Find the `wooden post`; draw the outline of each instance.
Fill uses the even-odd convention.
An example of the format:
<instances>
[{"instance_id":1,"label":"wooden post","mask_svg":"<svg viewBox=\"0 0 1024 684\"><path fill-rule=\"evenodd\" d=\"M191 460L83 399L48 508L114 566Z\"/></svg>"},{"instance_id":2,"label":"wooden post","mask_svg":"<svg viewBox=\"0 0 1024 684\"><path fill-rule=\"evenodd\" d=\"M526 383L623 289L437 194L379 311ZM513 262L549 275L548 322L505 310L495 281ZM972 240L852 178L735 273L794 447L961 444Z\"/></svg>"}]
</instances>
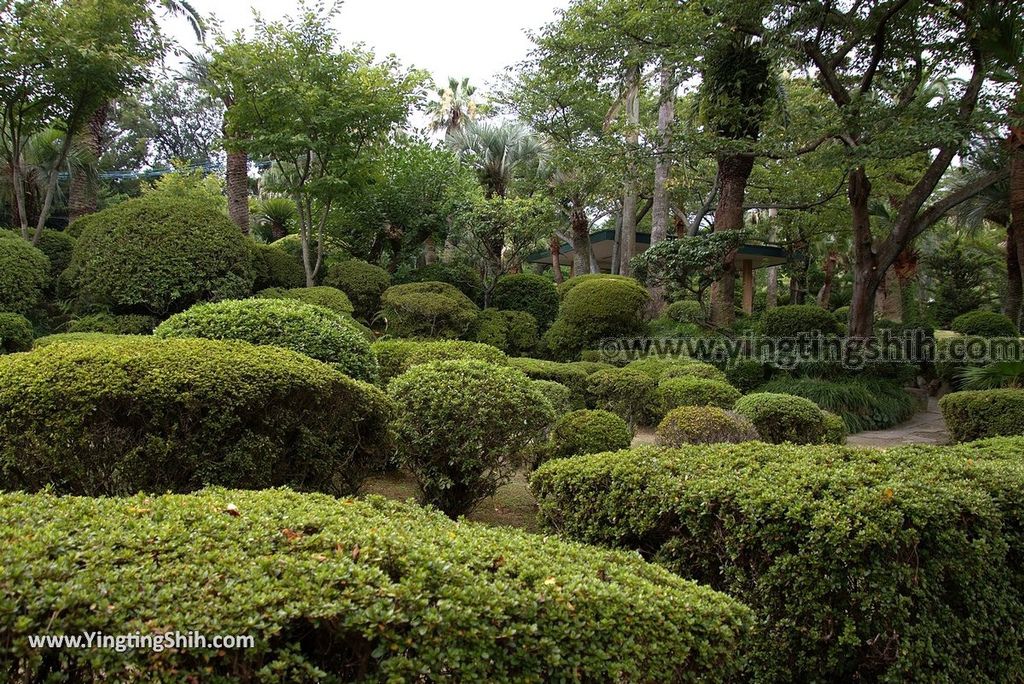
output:
<instances>
[{"instance_id":1,"label":"wooden post","mask_svg":"<svg viewBox=\"0 0 1024 684\"><path fill-rule=\"evenodd\" d=\"M753 263L750 259L746 259L741 262L742 266L743 292L743 310L745 314L751 315L753 311L754 293L754 284Z\"/></svg>"}]
</instances>

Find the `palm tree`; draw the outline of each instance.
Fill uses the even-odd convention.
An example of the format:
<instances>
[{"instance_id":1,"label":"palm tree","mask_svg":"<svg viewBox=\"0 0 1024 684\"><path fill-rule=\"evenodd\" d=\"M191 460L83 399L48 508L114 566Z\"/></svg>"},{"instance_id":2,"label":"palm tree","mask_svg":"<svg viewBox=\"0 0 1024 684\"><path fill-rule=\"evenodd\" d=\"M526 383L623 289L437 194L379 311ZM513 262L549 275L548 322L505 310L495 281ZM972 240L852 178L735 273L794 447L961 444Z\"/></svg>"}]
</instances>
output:
<instances>
[{"instance_id":1,"label":"palm tree","mask_svg":"<svg viewBox=\"0 0 1024 684\"><path fill-rule=\"evenodd\" d=\"M447 137L462 129L468 122L473 121L480 115L486 113L487 106L476 102L473 98L477 88L469 84L468 78L464 78L460 81L454 78L449 77L447 87L436 90L437 99L427 104L427 112L431 118L430 127L434 132L444 130Z\"/></svg>"},{"instance_id":2,"label":"palm tree","mask_svg":"<svg viewBox=\"0 0 1024 684\"><path fill-rule=\"evenodd\" d=\"M475 170L487 197L506 197L510 185L514 179L534 173L545 166L547 157L546 147L541 138L524 125L512 122L499 124L483 122L470 122L452 133L447 140L447 145Z\"/></svg>"}]
</instances>

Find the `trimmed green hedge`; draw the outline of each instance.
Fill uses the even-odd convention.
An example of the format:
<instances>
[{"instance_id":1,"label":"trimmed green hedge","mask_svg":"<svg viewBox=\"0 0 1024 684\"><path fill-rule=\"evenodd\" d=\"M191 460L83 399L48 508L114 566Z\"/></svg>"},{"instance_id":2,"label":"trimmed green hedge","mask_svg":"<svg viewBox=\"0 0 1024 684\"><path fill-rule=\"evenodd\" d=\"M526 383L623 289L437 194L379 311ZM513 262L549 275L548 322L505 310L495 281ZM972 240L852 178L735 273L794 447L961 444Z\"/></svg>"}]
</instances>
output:
<instances>
[{"instance_id":1,"label":"trimmed green hedge","mask_svg":"<svg viewBox=\"0 0 1024 684\"><path fill-rule=\"evenodd\" d=\"M30 321L20 314L12 313L0 313L0 355L31 350L33 344L34 332Z\"/></svg>"},{"instance_id":2,"label":"trimmed green hedge","mask_svg":"<svg viewBox=\"0 0 1024 684\"><path fill-rule=\"evenodd\" d=\"M385 463L392 406L380 390L342 375L327 365L286 349L198 339L162 340L154 337L98 336L87 342L57 342L28 353L0 357L0 482L3 488L35 491L52 484L56 492L92 495L116 495L144 491L191 491L207 484L252 488L288 485L301 489L351 493L368 471Z\"/></svg>"},{"instance_id":3,"label":"trimmed green hedge","mask_svg":"<svg viewBox=\"0 0 1024 684\"><path fill-rule=\"evenodd\" d=\"M438 282L423 282L392 286L381 295L381 310L387 321L389 335L400 337L454 339L465 335L476 318L479 309L469 298L451 284Z\"/></svg>"},{"instance_id":4,"label":"trimmed green hedge","mask_svg":"<svg viewBox=\"0 0 1024 684\"><path fill-rule=\"evenodd\" d=\"M573 410L572 392L568 387L557 382L546 380L535 380L531 379L533 386L537 389L548 399L551 404L556 416L561 416Z\"/></svg>"},{"instance_id":5,"label":"trimmed green hedge","mask_svg":"<svg viewBox=\"0 0 1024 684\"><path fill-rule=\"evenodd\" d=\"M816 305L791 305L775 307L765 311L761 317L762 331L766 337L795 337L802 333L821 333L825 335L840 333L840 325L832 313Z\"/></svg>"},{"instance_id":6,"label":"trimmed green hedge","mask_svg":"<svg viewBox=\"0 0 1024 684\"><path fill-rule=\"evenodd\" d=\"M752 618L749 610L734 600L643 562L632 554L602 550L511 530L450 521L440 514L374 497L361 502L281 490L258 492L209 489L197 494L101 499L16 494L0 495L0 604L13 609L0 612L0 654L5 670L29 681L158 681L179 683L485 681L495 682L586 681L728 682L738 674ZM89 650L54 651L29 647L29 635L99 632L110 635L192 630L202 634L252 635L256 646L247 649Z\"/></svg>"},{"instance_id":7,"label":"trimmed green hedge","mask_svg":"<svg viewBox=\"0 0 1024 684\"><path fill-rule=\"evenodd\" d=\"M650 299L647 290L633 279L598 277L577 284L565 293L558 316L544 337L545 346L554 358L565 360L575 360L583 350L595 346L605 339L633 336L646 333L645 308Z\"/></svg>"},{"instance_id":8,"label":"trimmed green hedge","mask_svg":"<svg viewBox=\"0 0 1024 684\"><path fill-rule=\"evenodd\" d=\"M43 231L38 242L35 246L49 259L50 267L49 276L50 284L55 283L57 279L70 263L76 240L72 235L64 231L47 228ZM21 239L20 232L13 229L0 229L0 238L7 237Z\"/></svg>"},{"instance_id":9,"label":"trimmed green hedge","mask_svg":"<svg viewBox=\"0 0 1024 684\"><path fill-rule=\"evenodd\" d=\"M255 276L253 289L257 291L269 288L302 288L306 285L305 271L302 263L293 256L283 249L268 245L253 243L253 268Z\"/></svg>"},{"instance_id":10,"label":"trimmed green hedge","mask_svg":"<svg viewBox=\"0 0 1024 684\"><path fill-rule=\"evenodd\" d=\"M405 372L415 365L444 360L478 360L498 365L509 365L511 361L502 351L490 345L474 342L451 340L397 340L389 339L376 341L371 345L371 349L377 358L383 384Z\"/></svg>"},{"instance_id":11,"label":"trimmed green hedge","mask_svg":"<svg viewBox=\"0 0 1024 684\"><path fill-rule=\"evenodd\" d=\"M91 332L118 335L149 335L160 322L155 317L135 314L116 315L107 313L98 313L81 317L70 322L67 329L69 333L87 333Z\"/></svg>"},{"instance_id":12,"label":"trimmed green hedge","mask_svg":"<svg viewBox=\"0 0 1024 684\"><path fill-rule=\"evenodd\" d=\"M67 277L84 303L100 303L119 313L151 313L159 315L183 311L197 302L245 297L251 293L254 280L252 265L252 244L226 216L200 203L152 195L127 201L86 217L87 222L75 247Z\"/></svg>"},{"instance_id":13,"label":"trimmed green hedge","mask_svg":"<svg viewBox=\"0 0 1024 684\"><path fill-rule=\"evenodd\" d=\"M510 310L527 312L533 316L540 331L546 330L557 316L559 308L559 297L555 284L550 279L538 274L526 273L502 276L496 283L491 301L492 305L501 310Z\"/></svg>"},{"instance_id":14,"label":"trimmed green hedge","mask_svg":"<svg viewBox=\"0 0 1024 684\"><path fill-rule=\"evenodd\" d=\"M626 368L599 371L588 376L587 385L588 405L594 408L610 411L620 416L632 426L638 425L650 425L658 421L663 414L657 381L644 372Z\"/></svg>"},{"instance_id":15,"label":"trimmed green hedge","mask_svg":"<svg viewBox=\"0 0 1024 684\"><path fill-rule=\"evenodd\" d=\"M350 318L326 308L291 299L247 299L198 305L163 322L153 333L161 338L202 338L218 340L240 340L255 344L282 347L331 364L340 371L356 379L373 382L379 377L378 365L369 343Z\"/></svg>"},{"instance_id":16,"label":"trimmed green hedge","mask_svg":"<svg viewBox=\"0 0 1024 684\"><path fill-rule=\"evenodd\" d=\"M954 441L962 442L1000 436L1024 435L1024 390L1016 389L997 389L995 390L964 391L949 393L940 400L939 406L951 437Z\"/></svg>"},{"instance_id":17,"label":"trimmed green hedge","mask_svg":"<svg viewBox=\"0 0 1024 684\"><path fill-rule=\"evenodd\" d=\"M581 284L597 280L610 280L617 281L628 284L638 284L640 282L630 276L626 276L603 273L595 273L593 274L582 274L568 279L556 286L559 297L563 299L577 286Z\"/></svg>"},{"instance_id":18,"label":"trimmed green hedge","mask_svg":"<svg viewBox=\"0 0 1024 684\"><path fill-rule=\"evenodd\" d=\"M673 302L666 309L665 313L668 318L677 323L692 324L700 324L705 322L706 318L705 311L699 302L692 300Z\"/></svg>"},{"instance_id":19,"label":"trimmed green hedge","mask_svg":"<svg viewBox=\"0 0 1024 684\"><path fill-rule=\"evenodd\" d=\"M536 347L538 340L538 326L533 316L525 311L489 309L482 311L478 314L471 328L469 336L476 341L494 346L512 355L528 352Z\"/></svg>"},{"instance_id":20,"label":"trimmed green hedge","mask_svg":"<svg viewBox=\"0 0 1024 684\"><path fill-rule=\"evenodd\" d=\"M615 414L604 410L588 410L584 409L565 414L556 421L551 431L547 452L548 458L565 458L573 456L623 449L630 446L633 436L633 432L622 418Z\"/></svg>"},{"instance_id":21,"label":"trimmed green hedge","mask_svg":"<svg viewBox=\"0 0 1024 684\"><path fill-rule=\"evenodd\" d=\"M966 313L955 318L950 326L953 331L966 336L975 336L987 338L1012 337L1019 337L1019 332L1011 319L1005 315L993 312L980 310Z\"/></svg>"},{"instance_id":22,"label":"trimmed green hedge","mask_svg":"<svg viewBox=\"0 0 1024 684\"><path fill-rule=\"evenodd\" d=\"M658 426L656 432L656 440L659 445L677 447L688 444L739 443L758 440L759 436L752 423L747 419L715 406L682 406L669 410Z\"/></svg>"},{"instance_id":23,"label":"trimmed green hedge","mask_svg":"<svg viewBox=\"0 0 1024 684\"><path fill-rule=\"evenodd\" d=\"M724 409L731 409L741 397L741 393L726 382L695 377L682 376L664 379L658 385L658 394L663 412L684 406L714 406Z\"/></svg>"},{"instance_id":24,"label":"trimmed green hedge","mask_svg":"<svg viewBox=\"0 0 1024 684\"><path fill-rule=\"evenodd\" d=\"M0 311L28 315L42 302L45 287L49 284L50 262L44 253L20 237L6 233L0 236Z\"/></svg>"},{"instance_id":25,"label":"trimmed green hedge","mask_svg":"<svg viewBox=\"0 0 1024 684\"><path fill-rule=\"evenodd\" d=\"M575 363L562 363L546 360L522 357L508 358L508 364L525 373L529 377L536 380L547 380L560 383L571 390L573 403L577 408L582 408L586 402L587 396L588 378L591 373L587 367L582 367Z\"/></svg>"},{"instance_id":26,"label":"trimmed green hedge","mask_svg":"<svg viewBox=\"0 0 1024 684\"><path fill-rule=\"evenodd\" d=\"M405 277L395 281L395 284L402 284L414 282L444 282L454 286L477 304L481 301L484 288L482 277L477 269L467 264L447 263L435 263L411 271Z\"/></svg>"},{"instance_id":27,"label":"trimmed green hedge","mask_svg":"<svg viewBox=\"0 0 1024 684\"><path fill-rule=\"evenodd\" d=\"M820 444L825 437L826 427L824 412L813 402L807 399L791 395L762 392L744 396L735 403L734 410L740 415L751 421L764 441L776 444L787 442L795 444Z\"/></svg>"},{"instance_id":28,"label":"trimmed green hedge","mask_svg":"<svg viewBox=\"0 0 1024 684\"><path fill-rule=\"evenodd\" d=\"M260 291L257 296L266 298L293 299L321 306L341 314L352 315L354 311L354 306L346 294L336 288L325 286L316 286L312 287L299 287L285 290L276 288Z\"/></svg>"},{"instance_id":29,"label":"trimmed green hedge","mask_svg":"<svg viewBox=\"0 0 1024 684\"><path fill-rule=\"evenodd\" d=\"M390 276L386 270L370 263L355 259L328 262L322 280L322 284L336 288L344 292L350 299L354 307L354 316L364 321L371 322L380 309L381 296L390 285Z\"/></svg>"},{"instance_id":30,"label":"trimmed green hedge","mask_svg":"<svg viewBox=\"0 0 1024 684\"><path fill-rule=\"evenodd\" d=\"M545 524L572 539L635 550L683 575L728 593L754 608L759 623L746 682L1013 682L1024 669L1024 566L1019 562L1024 550L1024 440L1004 439L960 447L897 447L885 450L854 449L836 446L700 445L674 450L647 448L547 462L531 477Z\"/></svg>"}]
</instances>

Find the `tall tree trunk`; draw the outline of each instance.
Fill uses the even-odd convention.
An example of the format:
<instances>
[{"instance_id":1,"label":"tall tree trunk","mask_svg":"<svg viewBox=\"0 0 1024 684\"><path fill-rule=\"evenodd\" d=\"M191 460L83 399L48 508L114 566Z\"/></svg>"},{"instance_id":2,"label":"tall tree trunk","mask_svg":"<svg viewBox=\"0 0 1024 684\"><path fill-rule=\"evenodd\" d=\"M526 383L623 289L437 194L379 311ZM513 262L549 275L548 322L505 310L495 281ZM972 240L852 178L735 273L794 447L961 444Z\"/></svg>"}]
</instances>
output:
<instances>
[{"instance_id":1,"label":"tall tree trunk","mask_svg":"<svg viewBox=\"0 0 1024 684\"><path fill-rule=\"evenodd\" d=\"M437 263L437 250L433 236L429 236L423 241L424 253L424 263L429 266Z\"/></svg>"},{"instance_id":2,"label":"tall tree trunk","mask_svg":"<svg viewBox=\"0 0 1024 684\"><path fill-rule=\"evenodd\" d=\"M1004 313L1019 326L1022 302L1024 298L1024 282L1022 282L1022 271L1019 251L1022 247L1017 243L1021 240L1016 234L1013 224L1008 222L1007 226L1006 253L1007 283L1007 294L1004 304Z\"/></svg>"},{"instance_id":3,"label":"tall tree trunk","mask_svg":"<svg viewBox=\"0 0 1024 684\"><path fill-rule=\"evenodd\" d=\"M714 218L714 233L743 229L743 206L746 184L752 170L754 158L747 154L720 155L718 162L718 175L720 190ZM711 320L714 325L726 327L732 324L735 316L735 305L734 300L736 275L734 255L730 255L725 262L723 273L712 288L711 303Z\"/></svg>"},{"instance_id":4,"label":"tall tree trunk","mask_svg":"<svg viewBox=\"0 0 1024 684\"><path fill-rule=\"evenodd\" d=\"M851 303L849 336L854 337L869 337L873 334L875 297L884 275L884 270L880 272L878 260L870 225L869 205L871 186L864 167L859 167L851 173L848 184L848 197L852 215L854 248L853 289Z\"/></svg>"},{"instance_id":5,"label":"tall tree trunk","mask_svg":"<svg viewBox=\"0 0 1024 684\"><path fill-rule=\"evenodd\" d=\"M767 274L766 295L765 308L775 308L778 302L779 266L773 266L768 268ZM769 221L773 221L777 216L778 212L777 208L773 207L768 210ZM774 224L769 233L770 239L775 241L777 234L777 230Z\"/></svg>"},{"instance_id":6,"label":"tall tree trunk","mask_svg":"<svg viewBox=\"0 0 1024 684\"><path fill-rule=\"evenodd\" d=\"M896 270L889 267L886 271L881 283L876 293L875 308L881 319L897 322L903 322L903 288Z\"/></svg>"},{"instance_id":7,"label":"tall tree trunk","mask_svg":"<svg viewBox=\"0 0 1024 684\"><path fill-rule=\"evenodd\" d=\"M637 180L637 165L636 156L639 143L639 107L640 69L638 65L629 68L626 78L625 110L627 121L627 128L625 137L629 162L623 187L622 220L619 243L619 264L618 273L622 275L631 275L631 260L634 256L636 241L638 197Z\"/></svg>"},{"instance_id":8,"label":"tall tree trunk","mask_svg":"<svg viewBox=\"0 0 1024 684\"><path fill-rule=\"evenodd\" d=\"M1008 235L1013 235L1013 243L1016 248L1016 255L1019 271L1024 275L1024 126L1017 125L1011 126L1010 137L1010 164L1009 195L1010 221L1008 227ZM1018 314L1012 317L1014 321L1019 323L1021 303L1018 294L1018 303L1015 310ZM1017 99L1024 99L1024 89L1021 89ZM1024 101L1018 107L1024 110ZM1016 115L1023 116L1024 111L1020 111Z\"/></svg>"},{"instance_id":9,"label":"tall tree trunk","mask_svg":"<svg viewBox=\"0 0 1024 684\"><path fill-rule=\"evenodd\" d=\"M103 151L103 133L110 110L110 103L104 103L93 114L75 143L85 150L92 169L83 169L76 166L71 168L68 199L69 221L73 221L83 216L96 212L98 208L98 190L95 173L98 163Z\"/></svg>"},{"instance_id":10,"label":"tall tree trunk","mask_svg":"<svg viewBox=\"0 0 1024 684\"><path fill-rule=\"evenodd\" d=\"M225 180L229 217L247 235L250 229L249 220L249 212L248 159L247 152L243 150L231 150L227 152Z\"/></svg>"},{"instance_id":11,"label":"tall tree trunk","mask_svg":"<svg viewBox=\"0 0 1024 684\"><path fill-rule=\"evenodd\" d=\"M556 283L561 284L563 281L563 277L561 269L560 256L561 241L557 235L552 235L550 239L550 252L552 260L552 264L554 279Z\"/></svg>"},{"instance_id":12,"label":"tall tree trunk","mask_svg":"<svg viewBox=\"0 0 1024 684\"><path fill-rule=\"evenodd\" d=\"M817 305L828 310L833 285L835 272L838 261L838 254L831 250L826 258L823 266L824 280L823 284L818 293L816 299Z\"/></svg>"},{"instance_id":13,"label":"tall tree trunk","mask_svg":"<svg viewBox=\"0 0 1024 684\"><path fill-rule=\"evenodd\" d=\"M620 261L622 242L623 212L620 210L616 216L613 238L612 255L610 269L611 274L620 274Z\"/></svg>"},{"instance_id":14,"label":"tall tree trunk","mask_svg":"<svg viewBox=\"0 0 1024 684\"><path fill-rule=\"evenodd\" d=\"M653 200L651 212L651 247L667 239L670 218L667 186L671 168L671 159L670 155L671 139L670 129L674 116L675 103L674 86L674 69L667 65L661 67L660 100L657 127L659 148L655 162L654 173Z\"/></svg>"},{"instance_id":15,"label":"tall tree trunk","mask_svg":"<svg viewBox=\"0 0 1024 684\"><path fill-rule=\"evenodd\" d=\"M591 249L589 231L589 221L585 213L582 203L574 202L570 215L571 235L573 247L573 275L582 275L590 272L590 255Z\"/></svg>"}]
</instances>

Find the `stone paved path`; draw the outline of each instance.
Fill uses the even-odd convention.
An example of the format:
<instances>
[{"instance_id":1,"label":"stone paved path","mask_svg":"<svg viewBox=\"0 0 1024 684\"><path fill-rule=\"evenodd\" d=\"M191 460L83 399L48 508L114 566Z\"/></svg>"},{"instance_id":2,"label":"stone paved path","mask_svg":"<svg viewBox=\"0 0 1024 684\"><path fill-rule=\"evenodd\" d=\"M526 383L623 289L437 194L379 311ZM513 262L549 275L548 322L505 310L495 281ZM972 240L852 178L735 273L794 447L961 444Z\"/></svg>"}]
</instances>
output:
<instances>
[{"instance_id":1,"label":"stone paved path","mask_svg":"<svg viewBox=\"0 0 1024 684\"><path fill-rule=\"evenodd\" d=\"M916 413L909 421L885 430L871 431L858 433L849 437L848 445L875 447L881 448L909 444L946 444L950 440L935 398L929 396L927 410Z\"/></svg>"}]
</instances>

